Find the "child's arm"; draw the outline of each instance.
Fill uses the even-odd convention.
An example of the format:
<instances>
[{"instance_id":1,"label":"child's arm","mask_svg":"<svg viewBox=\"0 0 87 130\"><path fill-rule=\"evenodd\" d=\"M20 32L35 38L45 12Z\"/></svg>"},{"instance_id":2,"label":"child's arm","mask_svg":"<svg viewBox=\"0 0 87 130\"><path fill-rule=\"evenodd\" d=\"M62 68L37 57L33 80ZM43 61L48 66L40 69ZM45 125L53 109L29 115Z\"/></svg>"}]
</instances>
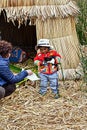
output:
<instances>
[{"instance_id":1,"label":"child's arm","mask_svg":"<svg viewBox=\"0 0 87 130\"><path fill-rule=\"evenodd\" d=\"M34 59L34 64L38 66L40 66L42 64L42 60L39 59L38 55L36 55L36 57Z\"/></svg>"},{"instance_id":2,"label":"child's arm","mask_svg":"<svg viewBox=\"0 0 87 130\"><path fill-rule=\"evenodd\" d=\"M60 58L61 58L61 55L55 51L54 50L54 55Z\"/></svg>"},{"instance_id":3,"label":"child's arm","mask_svg":"<svg viewBox=\"0 0 87 130\"><path fill-rule=\"evenodd\" d=\"M54 50L54 54L56 57L56 62L59 63L61 62L61 55L55 51Z\"/></svg>"}]
</instances>

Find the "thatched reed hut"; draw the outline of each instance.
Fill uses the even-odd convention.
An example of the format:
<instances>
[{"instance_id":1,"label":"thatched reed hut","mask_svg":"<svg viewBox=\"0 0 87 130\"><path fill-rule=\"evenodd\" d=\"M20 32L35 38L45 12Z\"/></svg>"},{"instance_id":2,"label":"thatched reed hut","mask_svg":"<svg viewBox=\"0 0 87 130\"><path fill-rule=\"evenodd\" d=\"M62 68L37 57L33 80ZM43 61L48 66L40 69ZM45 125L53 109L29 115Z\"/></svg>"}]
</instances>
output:
<instances>
[{"instance_id":1,"label":"thatched reed hut","mask_svg":"<svg viewBox=\"0 0 87 130\"><path fill-rule=\"evenodd\" d=\"M37 40L41 38L46 38L50 39L51 43L57 51L61 54L63 58L63 62L62 63L64 68L75 68L78 66L79 60L78 51L79 53L79 47L78 40L76 32L75 23L75 16L78 14L79 10L77 6L76 7L76 3L71 0L0 0L0 10L1 14L0 21L2 20L4 22L0 22L0 29L3 36L3 34L4 34L3 38L11 41L14 43L18 43L18 45L22 45L34 48L35 44L37 44ZM16 26L17 26L16 29L15 33L14 33L15 27ZM14 34L15 35L11 38L12 34ZM4 18L6 20L3 20L3 16ZM21 38L22 36L22 41L20 40ZM6 31L6 27L7 29L7 34ZM7 20L7 24L6 26L6 22ZM2 24L3 27L1 27ZM14 28L13 26L14 24ZM25 24L25 28L24 26Z\"/></svg>"}]
</instances>

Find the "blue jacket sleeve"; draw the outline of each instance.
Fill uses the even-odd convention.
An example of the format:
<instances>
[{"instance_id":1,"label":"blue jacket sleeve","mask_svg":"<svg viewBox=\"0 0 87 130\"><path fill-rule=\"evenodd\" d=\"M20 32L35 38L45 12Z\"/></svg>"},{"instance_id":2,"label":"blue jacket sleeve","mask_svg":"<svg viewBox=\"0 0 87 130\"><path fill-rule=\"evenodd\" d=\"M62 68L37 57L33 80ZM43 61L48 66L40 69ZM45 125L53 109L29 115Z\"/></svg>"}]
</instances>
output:
<instances>
[{"instance_id":1,"label":"blue jacket sleeve","mask_svg":"<svg viewBox=\"0 0 87 130\"><path fill-rule=\"evenodd\" d=\"M19 82L25 78L28 74L26 70L23 71L16 75L15 75L10 71L9 66L4 66L4 68L0 69L0 74L3 79L7 81L7 83L15 83Z\"/></svg>"}]
</instances>

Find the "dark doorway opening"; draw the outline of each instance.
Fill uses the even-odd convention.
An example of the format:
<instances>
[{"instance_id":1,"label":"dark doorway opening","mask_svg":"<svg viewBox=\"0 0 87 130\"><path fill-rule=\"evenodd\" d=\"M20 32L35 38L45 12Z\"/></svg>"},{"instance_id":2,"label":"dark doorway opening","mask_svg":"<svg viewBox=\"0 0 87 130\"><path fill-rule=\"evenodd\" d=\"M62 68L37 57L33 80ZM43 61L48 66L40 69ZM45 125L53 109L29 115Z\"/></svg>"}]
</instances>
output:
<instances>
[{"instance_id":1,"label":"dark doorway opening","mask_svg":"<svg viewBox=\"0 0 87 130\"><path fill-rule=\"evenodd\" d=\"M35 25L31 25L30 27L29 23L29 19L27 22L26 27L25 24L23 24L19 27L21 28L18 28L18 23L19 22L15 21L15 25L10 21L11 22L6 22L8 21L4 18L7 18L3 16L6 15L4 10L4 13L3 14L3 12L1 12L0 19L0 39L2 40L6 40L12 43L13 46L19 47L25 51L31 54L32 53L36 54L34 53L36 53L35 48L36 43L37 45L36 31L36 27Z\"/></svg>"}]
</instances>

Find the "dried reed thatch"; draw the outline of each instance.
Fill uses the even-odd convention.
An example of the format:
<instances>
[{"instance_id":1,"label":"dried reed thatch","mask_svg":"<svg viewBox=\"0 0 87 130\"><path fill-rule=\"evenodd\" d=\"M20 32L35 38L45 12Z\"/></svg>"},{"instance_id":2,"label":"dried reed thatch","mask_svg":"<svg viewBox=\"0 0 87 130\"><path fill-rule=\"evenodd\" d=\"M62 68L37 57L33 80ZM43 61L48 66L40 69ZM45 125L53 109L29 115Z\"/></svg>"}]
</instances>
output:
<instances>
[{"instance_id":1,"label":"dried reed thatch","mask_svg":"<svg viewBox=\"0 0 87 130\"><path fill-rule=\"evenodd\" d=\"M61 19L48 19L45 21L44 22L38 19L37 19L36 23L37 33L37 39L43 38L47 38L50 39L51 44L54 48L55 49L62 55L63 59L62 63L63 67L68 69L69 68L76 68L78 66L79 62L79 48L77 34L76 36L75 22L73 17L67 17L69 18Z\"/></svg>"},{"instance_id":2,"label":"dried reed thatch","mask_svg":"<svg viewBox=\"0 0 87 130\"><path fill-rule=\"evenodd\" d=\"M1 0L0 5L0 10L3 9L5 9L7 14L7 18L12 21L16 19L14 18L18 18L22 19L22 18L26 20L26 17L42 18L40 19L44 20L48 18L48 17L51 18L55 18L60 17L62 18L70 16L75 16L78 12L79 10L76 5L72 1L66 0L65 1L63 0L62 1L56 0L57 1L53 0L47 1L48 0L42 1L44 0L39 1L37 0L33 1L35 0L14 0L16 1L12 0L9 1L5 0Z\"/></svg>"},{"instance_id":3,"label":"dried reed thatch","mask_svg":"<svg viewBox=\"0 0 87 130\"><path fill-rule=\"evenodd\" d=\"M34 4L34 0L0 0L0 7L3 7L1 8L6 7L11 7L24 6L30 6Z\"/></svg>"},{"instance_id":4,"label":"dried reed thatch","mask_svg":"<svg viewBox=\"0 0 87 130\"><path fill-rule=\"evenodd\" d=\"M63 59L62 63L63 67L64 68L68 69L69 68L76 68L78 66L79 62L79 49L78 40L76 32L75 24L75 20L73 16L77 14L79 11L78 7L71 1L66 0L67 1L57 1L53 0L55 1L51 1L47 3L46 2L47 6L44 6L44 2L40 1L42 2L36 1L37 8L39 6L40 10L35 12L40 12L37 17L39 18L37 19L36 19L37 37L37 39L43 38L47 38L50 39L51 44L54 48L55 49L62 55ZM40 11L41 7L43 7L43 9L41 10ZM43 10L44 10L43 14L42 11ZM42 6L41 5L42 3Z\"/></svg>"}]
</instances>

